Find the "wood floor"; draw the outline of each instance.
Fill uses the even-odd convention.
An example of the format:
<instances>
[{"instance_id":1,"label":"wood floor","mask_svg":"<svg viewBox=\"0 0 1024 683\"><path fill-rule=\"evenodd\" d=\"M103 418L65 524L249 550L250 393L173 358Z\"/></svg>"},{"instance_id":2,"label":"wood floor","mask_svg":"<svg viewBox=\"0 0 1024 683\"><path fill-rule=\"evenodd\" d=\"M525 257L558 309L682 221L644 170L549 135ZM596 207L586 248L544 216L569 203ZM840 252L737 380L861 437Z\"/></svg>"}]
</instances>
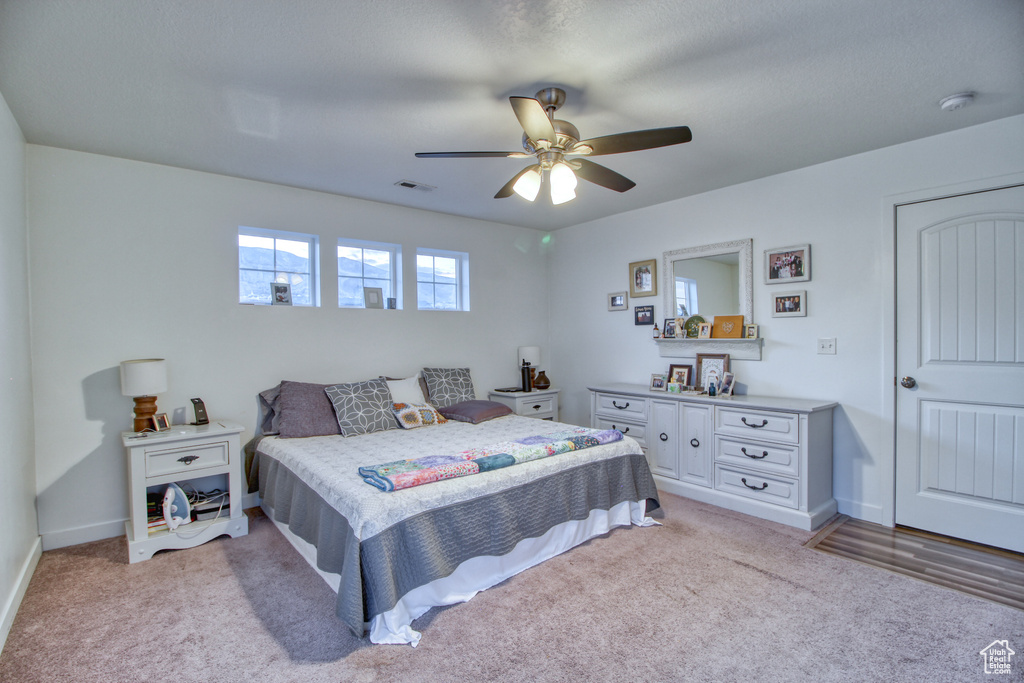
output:
<instances>
[{"instance_id":1,"label":"wood floor","mask_svg":"<svg viewBox=\"0 0 1024 683\"><path fill-rule=\"evenodd\" d=\"M941 536L899 527L894 529L850 518L844 515L830 524L804 545L816 550L850 559L963 592L1019 609L1024 610L1024 555L969 543Z\"/></svg>"}]
</instances>

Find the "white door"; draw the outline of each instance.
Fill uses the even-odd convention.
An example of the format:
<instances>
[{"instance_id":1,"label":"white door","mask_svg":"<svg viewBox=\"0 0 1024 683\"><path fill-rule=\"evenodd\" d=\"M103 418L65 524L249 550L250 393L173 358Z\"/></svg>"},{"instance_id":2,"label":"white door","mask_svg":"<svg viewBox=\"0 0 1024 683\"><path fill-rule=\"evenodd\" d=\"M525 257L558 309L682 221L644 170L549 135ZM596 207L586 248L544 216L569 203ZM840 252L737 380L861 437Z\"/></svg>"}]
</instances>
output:
<instances>
[{"instance_id":1,"label":"white door","mask_svg":"<svg viewBox=\"0 0 1024 683\"><path fill-rule=\"evenodd\" d=\"M897 376L896 523L1024 553L1024 185L899 206L896 217L897 320L896 365Z\"/></svg>"}]
</instances>

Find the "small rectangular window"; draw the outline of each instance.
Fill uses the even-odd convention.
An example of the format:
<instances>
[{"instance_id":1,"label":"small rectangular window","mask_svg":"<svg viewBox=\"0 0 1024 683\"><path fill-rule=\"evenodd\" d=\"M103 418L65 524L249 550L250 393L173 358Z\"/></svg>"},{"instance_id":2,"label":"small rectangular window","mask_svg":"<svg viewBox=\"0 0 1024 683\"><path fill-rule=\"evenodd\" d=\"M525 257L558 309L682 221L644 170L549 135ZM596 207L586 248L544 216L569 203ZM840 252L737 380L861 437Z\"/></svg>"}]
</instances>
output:
<instances>
[{"instance_id":1,"label":"small rectangular window","mask_svg":"<svg viewBox=\"0 0 1024 683\"><path fill-rule=\"evenodd\" d=\"M338 271L338 306L344 308L364 308L364 287L377 287L382 289L384 299L396 298L396 308L402 309L401 264L401 245L346 239L339 239L337 247Z\"/></svg>"},{"instance_id":2,"label":"small rectangular window","mask_svg":"<svg viewBox=\"0 0 1024 683\"><path fill-rule=\"evenodd\" d=\"M469 255L466 253L417 248L417 305L420 310L450 310L469 311Z\"/></svg>"},{"instance_id":3,"label":"small rectangular window","mask_svg":"<svg viewBox=\"0 0 1024 683\"><path fill-rule=\"evenodd\" d=\"M271 304L271 282L285 282L291 285L292 306L319 306L317 267L319 257L318 240L317 236L300 233L245 227L239 227L238 235L239 261L239 302L246 304Z\"/></svg>"}]
</instances>

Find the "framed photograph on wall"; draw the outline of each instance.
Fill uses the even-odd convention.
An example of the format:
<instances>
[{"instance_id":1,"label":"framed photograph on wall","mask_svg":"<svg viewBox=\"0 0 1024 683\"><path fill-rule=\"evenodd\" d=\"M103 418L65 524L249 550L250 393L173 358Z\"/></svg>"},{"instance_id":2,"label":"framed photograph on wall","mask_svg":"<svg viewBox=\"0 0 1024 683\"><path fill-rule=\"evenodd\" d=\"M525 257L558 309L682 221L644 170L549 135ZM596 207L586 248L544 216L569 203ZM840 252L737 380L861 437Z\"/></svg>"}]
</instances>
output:
<instances>
[{"instance_id":1,"label":"framed photograph on wall","mask_svg":"<svg viewBox=\"0 0 1024 683\"><path fill-rule=\"evenodd\" d=\"M696 366L695 385L702 389L706 389L709 381L713 379L717 385L729 370L729 354L702 354L698 353L696 356Z\"/></svg>"},{"instance_id":2,"label":"framed photograph on wall","mask_svg":"<svg viewBox=\"0 0 1024 683\"><path fill-rule=\"evenodd\" d=\"M621 291L608 294L608 311L621 311L628 310L628 296L626 291Z\"/></svg>"},{"instance_id":3,"label":"framed photograph on wall","mask_svg":"<svg viewBox=\"0 0 1024 683\"><path fill-rule=\"evenodd\" d=\"M669 383L676 383L685 386L689 386L693 370L692 365L672 364L669 369Z\"/></svg>"},{"instance_id":4,"label":"framed photograph on wall","mask_svg":"<svg viewBox=\"0 0 1024 683\"><path fill-rule=\"evenodd\" d=\"M630 296L637 297L655 296L657 293L657 287L656 258L643 261L633 262L629 264L630 276Z\"/></svg>"},{"instance_id":5,"label":"framed photograph on wall","mask_svg":"<svg viewBox=\"0 0 1024 683\"><path fill-rule=\"evenodd\" d=\"M806 316L806 309L807 303L805 290L799 291L792 291L773 294L773 304L772 317L802 317Z\"/></svg>"},{"instance_id":6,"label":"framed photograph on wall","mask_svg":"<svg viewBox=\"0 0 1024 683\"><path fill-rule=\"evenodd\" d=\"M645 305L643 306L634 306L635 318L635 325L654 325L654 316L653 305Z\"/></svg>"},{"instance_id":7,"label":"framed photograph on wall","mask_svg":"<svg viewBox=\"0 0 1024 683\"><path fill-rule=\"evenodd\" d=\"M764 271L766 284L776 284L806 281L810 281L810 249L808 244L765 250L765 258Z\"/></svg>"},{"instance_id":8,"label":"framed photograph on wall","mask_svg":"<svg viewBox=\"0 0 1024 683\"><path fill-rule=\"evenodd\" d=\"M272 305L281 305L292 306L292 301L291 288L289 283L270 282L271 294L271 301Z\"/></svg>"}]
</instances>

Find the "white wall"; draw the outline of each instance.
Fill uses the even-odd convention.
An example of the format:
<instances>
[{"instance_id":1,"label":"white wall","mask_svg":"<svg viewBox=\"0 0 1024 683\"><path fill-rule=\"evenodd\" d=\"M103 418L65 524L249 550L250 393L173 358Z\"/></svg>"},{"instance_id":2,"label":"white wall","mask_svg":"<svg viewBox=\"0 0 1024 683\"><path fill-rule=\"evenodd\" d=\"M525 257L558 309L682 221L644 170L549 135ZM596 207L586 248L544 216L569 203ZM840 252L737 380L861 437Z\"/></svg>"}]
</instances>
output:
<instances>
[{"instance_id":1,"label":"white wall","mask_svg":"<svg viewBox=\"0 0 1024 683\"><path fill-rule=\"evenodd\" d=\"M4 99L0 94L0 290L4 293L0 300L0 432L0 467L4 488L0 496L0 521L4 529L0 536L0 649L3 644L39 554L35 500L35 471L33 453L33 429L27 241L25 197L25 140Z\"/></svg>"},{"instance_id":2,"label":"white wall","mask_svg":"<svg viewBox=\"0 0 1024 683\"><path fill-rule=\"evenodd\" d=\"M885 218L887 196L1024 171L1024 115L831 162L568 228L556 233L550 266L552 275L552 380L565 389L562 395L564 420L586 422L589 408L587 385L610 381L646 384L651 372L666 372L671 359L661 358L649 337L650 327L635 327L631 313L606 311L606 294L627 288L628 262L660 257L663 251L744 238L754 239L754 319L765 339L763 361L736 361L733 366L741 392L835 400L841 404L835 419L834 492L842 512L873 521L881 521L885 500L893 494L879 485L885 469L893 468L892 418L883 405L893 389L882 314L892 306L892 235ZM810 242L813 280L795 285L763 285L763 250ZM771 318L770 294L791 289L807 289L809 316L802 318ZM816 338L837 337L838 355L816 355ZM658 320L664 316L661 296L631 304L654 303Z\"/></svg>"},{"instance_id":3,"label":"white wall","mask_svg":"<svg viewBox=\"0 0 1024 683\"><path fill-rule=\"evenodd\" d=\"M546 261L539 232L354 199L120 159L30 145L27 154L34 344L37 475L39 526L46 548L122 534L128 510L125 459L118 433L131 427L132 400L120 395L118 362L130 358L163 357L169 361L169 390L159 397L159 410L170 414L196 395L204 398L212 417L239 421L251 436L257 414L256 394L283 379L330 382L362 380L380 375L407 376L426 366L470 366L478 393L517 382L516 346L548 343ZM244 306L237 303L237 229L239 225L313 233L321 236L322 308ZM406 310L338 310L335 243L339 236L401 243L404 252ZM415 311L415 248L421 246L469 252L472 311L468 313Z\"/></svg>"}]
</instances>

